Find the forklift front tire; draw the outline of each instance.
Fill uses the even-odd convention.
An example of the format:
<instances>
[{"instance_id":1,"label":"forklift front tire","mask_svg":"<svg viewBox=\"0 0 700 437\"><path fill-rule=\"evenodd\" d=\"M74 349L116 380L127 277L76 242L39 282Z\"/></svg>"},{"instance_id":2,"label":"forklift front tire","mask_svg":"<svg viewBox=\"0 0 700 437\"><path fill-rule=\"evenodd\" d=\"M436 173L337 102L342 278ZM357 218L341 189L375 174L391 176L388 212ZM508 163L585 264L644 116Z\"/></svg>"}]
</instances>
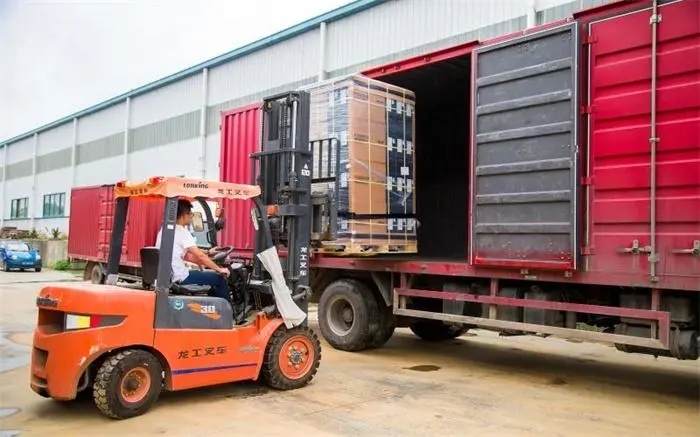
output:
<instances>
[{"instance_id":1,"label":"forklift front tire","mask_svg":"<svg viewBox=\"0 0 700 437\"><path fill-rule=\"evenodd\" d=\"M96 407L106 416L115 419L124 419L138 416L147 412L159 396L162 388L162 367L160 361L152 354L143 350L131 349L119 352L107 358L98 370L93 386L93 397Z\"/></svg>"},{"instance_id":2,"label":"forklift front tire","mask_svg":"<svg viewBox=\"0 0 700 437\"><path fill-rule=\"evenodd\" d=\"M321 345L318 337L312 329L302 326L288 329L283 325L271 336L267 346L261 372L262 379L270 387L280 390L290 390L300 388L308 384L317 373L321 357Z\"/></svg>"}]
</instances>

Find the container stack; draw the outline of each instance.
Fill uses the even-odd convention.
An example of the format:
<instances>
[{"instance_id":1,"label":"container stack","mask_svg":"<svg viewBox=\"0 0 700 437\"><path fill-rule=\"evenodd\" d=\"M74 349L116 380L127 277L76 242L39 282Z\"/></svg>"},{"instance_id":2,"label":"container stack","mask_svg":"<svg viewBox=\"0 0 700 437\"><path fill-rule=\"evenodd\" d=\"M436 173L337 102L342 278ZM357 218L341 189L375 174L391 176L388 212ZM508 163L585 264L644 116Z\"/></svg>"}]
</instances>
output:
<instances>
[{"instance_id":1,"label":"container stack","mask_svg":"<svg viewBox=\"0 0 700 437\"><path fill-rule=\"evenodd\" d=\"M414 175L415 96L412 91L358 75L352 75L315 84L305 88L310 94L311 103L310 126L310 140L312 144L335 139L338 147L323 153L321 148L314 148L314 167L336 177L336 149L339 155L339 174L336 183L327 184L324 189L332 192L338 213L335 235L323 243L324 251L350 255L381 253L416 253L417 239L415 222Z\"/></svg>"}]
</instances>

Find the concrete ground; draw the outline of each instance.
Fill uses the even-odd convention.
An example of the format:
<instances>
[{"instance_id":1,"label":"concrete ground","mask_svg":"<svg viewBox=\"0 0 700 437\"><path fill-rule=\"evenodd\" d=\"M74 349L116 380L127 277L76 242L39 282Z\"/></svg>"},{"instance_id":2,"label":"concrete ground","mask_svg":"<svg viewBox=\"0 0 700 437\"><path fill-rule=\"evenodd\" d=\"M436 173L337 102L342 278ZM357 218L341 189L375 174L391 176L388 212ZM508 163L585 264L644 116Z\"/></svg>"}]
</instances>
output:
<instances>
[{"instance_id":1,"label":"concrete ground","mask_svg":"<svg viewBox=\"0 0 700 437\"><path fill-rule=\"evenodd\" d=\"M127 421L112 421L101 416L90 402L61 403L37 397L28 387L28 364L32 330L35 322L34 297L44 281L75 280L73 275L47 271L40 273L0 273L0 436L205 436L210 437L252 434L258 436L373 436L587 436L700 436L700 381L699 362L623 354L608 345L579 343L532 337L499 338L483 330L443 344L425 344L406 330L400 330L383 349L355 354L336 351L324 342L322 365L312 385L293 392L273 392L255 383L232 384L180 393L165 393L150 413ZM310 325L317 330L313 311Z\"/></svg>"}]
</instances>

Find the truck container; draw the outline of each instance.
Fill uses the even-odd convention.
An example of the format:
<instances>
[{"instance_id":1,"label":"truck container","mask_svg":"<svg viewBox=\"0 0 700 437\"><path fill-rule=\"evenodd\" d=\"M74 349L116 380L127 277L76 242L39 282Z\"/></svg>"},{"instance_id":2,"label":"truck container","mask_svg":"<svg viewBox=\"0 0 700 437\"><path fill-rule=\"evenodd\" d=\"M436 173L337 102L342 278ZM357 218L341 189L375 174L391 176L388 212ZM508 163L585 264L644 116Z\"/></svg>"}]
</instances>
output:
<instances>
[{"instance_id":1,"label":"truck container","mask_svg":"<svg viewBox=\"0 0 700 437\"><path fill-rule=\"evenodd\" d=\"M73 188L71 192L70 214L69 219L68 258L86 262L83 279L98 283L101 275L106 269L115 210L114 185L102 185ZM164 200L154 200L132 199L129 204L128 214L122 249L119 272L120 279L130 282L137 282L141 280L141 271L140 248L155 245L157 234L162 223ZM200 247L211 247L206 238L207 223L203 216L203 210L198 202L194 202L194 213L199 216L192 222L201 224L201 229L194 229L194 235ZM219 206L217 202L208 202L212 212Z\"/></svg>"},{"instance_id":2,"label":"truck container","mask_svg":"<svg viewBox=\"0 0 700 437\"><path fill-rule=\"evenodd\" d=\"M71 259L86 261L84 279L97 282L106 267L116 204L113 192L114 185L102 185L76 188L72 189L69 224L68 255ZM164 201L151 201L135 200L130 202L120 264L120 277L136 281L140 276L140 248L155 244L158 229L161 225Z\"/></svg>"},{"instance_id":3,"label":"truck container","mask_svg":"<svg viewBox=\"0 0 700 437\"><path fill-rule=\"evenodd\" d=\"M412 90L416 97L416 207L419 224L417 254L354 258L315 253L310 259L313 291L319 302L319 326L324 337L336 348L355 351L384 345L398 325L407 327L426 341L450 340L475 326L515 335L533 333L614 343L619 350L687 359L698 359L698 297L700 293L700 25L700 3L696 0L656 1L620 1L581 11L569 18L486 41L474 41L364 71L364 75ZM222 147L221 180L237 182L248 174L236 168L259 148L255 105L223 115ZM228 235L225 243L249 252L242 242L253 241L248 219L229 224L235 239ZM241 127L228 123L235 115Z\"/></svg>"}]
</instances>

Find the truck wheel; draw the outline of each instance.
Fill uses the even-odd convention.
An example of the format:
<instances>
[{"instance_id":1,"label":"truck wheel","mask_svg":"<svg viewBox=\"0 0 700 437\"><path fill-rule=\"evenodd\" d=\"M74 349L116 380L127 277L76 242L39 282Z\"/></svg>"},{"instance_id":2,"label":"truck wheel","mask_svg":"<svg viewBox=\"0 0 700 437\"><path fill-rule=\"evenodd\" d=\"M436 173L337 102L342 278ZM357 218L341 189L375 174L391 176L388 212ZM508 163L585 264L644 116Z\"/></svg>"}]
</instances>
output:
<instances>
[{"instance_id":1,"label":"truck wheel","mask_svg":"<svg viewBox=\"0 0 700 437\"><path fill-rule=\"evenodd\" d=\"M90 279L93 284L99 284L102 272L102 268L100 264L95 264L92 269L90 275Z\"/></svg>"},{"instance_id":2,"label":"truck wheel","mask_svg":"<svg viewBox=\"0 0 700 437\"><path fill-rule=\"evenodd\" d=\"M444 323L438 320L418 320L410 326L411 331L417 336L423 340L431 342L437 342L456 338L466 333L469 329L469 327L460 326Z\"/></svg>"},{"instance_id":3,"label":"truck wheel","mask_svg":"<svg viewBox=\"0 0 700 437\"><path fill-rule=\"evenodd\" d=\"M320 331L325 339L336 349L346 351L360 351L365 349L370 345L379 325L380 319L380 313L375 296L367 285L356 279L340 279L331 283L322 294L318 306L318 315Z\"/></svg>"},{"instance_id":4,"label":"truck wheel","mask_svg":"<svg viewBox=\"0 0 700 437\"><path fill-rule=\"evenodd\" d=\"M320 364L321 354L321 344L316 334L307 327L297 327L287 330L283 325L271 337L268 343L262 368L261 375L266 384L273 388L281 390L288 390L300 388L308 384L316 374Z\"/></svg>"},{"instance_id":5,"label":"truck wheel","mask_svg":"<svg viewBox=\"0 0 700 437\"><path fill-rule=\"evenodd\" d=\"M162 388L162 367L158 359L150 353L142 350L133 349L122 351L106 359L98 371L93 384L93 398L95 404L102 414L108 417L116 419L125 419L141 415L148 411L159 396Z\"/></svg>"},{"instance_id":6,"label":"truck wheel","mask_svg":"<svg viewBox=\"0 0 700 437\"><path fill-rule=\"evenodd\" d=\"M386 305L383 298L379 293L375 293L375 297L377 304L380 318L378 327L368 345L368 348L381 348L392 337L396 327L396 319L393 313L392 307Z\"/></svg>"}]
</instances>

